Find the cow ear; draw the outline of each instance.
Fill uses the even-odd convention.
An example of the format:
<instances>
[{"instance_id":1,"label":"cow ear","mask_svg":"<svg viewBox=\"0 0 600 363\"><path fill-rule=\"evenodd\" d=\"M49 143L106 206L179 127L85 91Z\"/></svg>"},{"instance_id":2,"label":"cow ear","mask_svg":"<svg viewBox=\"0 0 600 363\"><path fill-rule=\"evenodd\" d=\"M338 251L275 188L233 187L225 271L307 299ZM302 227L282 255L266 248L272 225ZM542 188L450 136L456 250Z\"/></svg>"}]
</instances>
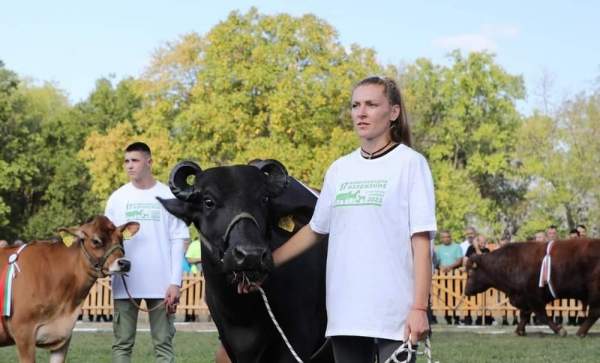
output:
<instances>
[{"instance_id":1,"label":"cow ear","mask_svg":"<svg viewBox=\"0 0 600 363\"><path fill-rule=\"evenodd\" d=\"M280 195L287 186L288 184L288 174L286 169L283 164L276 160L270 159L265 160L253 160L248 164L256 167L264 173L267 177L267 182L268 192L270 196L274 197Z\"/></svg>"},{"instance_id":2,"label":"cow ear","mask_svg":"<svg viewBox=\"0 0 600 363\"><path fill-rule=\"evenodd\" d=\"M139 230L141 225L137 222L129 222L127 223L122 225L118 227L117 228L123 237L124 240L128 240L132 238Z\"/></svg>"},{"instance_id":3,"label":"cow ear","mask_svg":"<svg viewBox=\"0 0 600 363\"><path fill-rule=\"evenodd\" d=\"M63 243L67 246L69 246L74 243L77 239L81 239L82 240L86 238L86 233L77 227L72 227L70 228L59 228L58 233L61 237Z\"/></svg>"},{"instance_id":4,"label":"cow ear","mask_svg":"<svg viewBox=\"0 0 600 363\"><path fill-rule=\"evenodd\" d=\"M155 198L164 206L167 211L176 217L182 220L189 226L192 222L192 212L190 209L190 203L188 203L178 199L165 199L158 197Z\"/></svg>"}]
</instances>

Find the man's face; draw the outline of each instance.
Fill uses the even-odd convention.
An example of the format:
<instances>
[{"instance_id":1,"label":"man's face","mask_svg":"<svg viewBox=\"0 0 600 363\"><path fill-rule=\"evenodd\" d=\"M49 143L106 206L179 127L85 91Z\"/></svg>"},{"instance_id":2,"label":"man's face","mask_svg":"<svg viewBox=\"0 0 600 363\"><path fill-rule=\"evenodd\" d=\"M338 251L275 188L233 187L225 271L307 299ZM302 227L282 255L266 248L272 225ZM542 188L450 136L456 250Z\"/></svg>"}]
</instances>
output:
<instances>
[{"instance_id":1,"label":"man's face","mask_svg":"<svg viewBox=\"0 0 600 363\"><path fill-rule=\"evenodd\" d=\"M469 228L465 230L465 236L467 240L471 243L474 241L475 237L475 231L473 229Z\"/></svg>"},{"instance_id":2,"label":"man's face","mask_svg":"<svg viewBox=\"0 0 600 363\"><path fill-rule=\"evenodd\" d=\"M452 240L451 239L451 234L446 232L442 232L440 235L440 242L441 240L442 244L447 245L451 244Z\"/></svg>"},{"instance_id":3,"label":"man's face","mask_svg":"<svg viewBox=\"0 0 600 363\"><path fill-rule=\"evenodd\" d=\"M148 154L138 151L125 152L124 167L131 181L138 181L142 179L151 173L151 167L152 161Z\"/></svg>"},{"instance_id":4,"label":"man's face","mask_svg":"<svg viewBox=\"0 0 600 363\"><path fill-rule=\"evenodd\" d=\"M554 228L549 228L547 231L547 236L548 240L553 241L557 239L557 230Z\"/></svg>"},{"instance_id":5,"label":"man's face","mask_svg":"<svg viewBox=\"0 0 600 363\"><path fill-rule=\"evenodd\" d=\"M587 236L587 232L585 228L581 227L577 227L578 233L579 231L579 236L581 237L585 237Z\"/></svg>"},{"instance_id":6,"label":"man's face","mask_svg":"<svg viewBox=\"0 0 600 363\"><path fill-rule=\"evenodd\" d=\"M538 232L536 233L535 234L535 241L538 242L546 242L546 236L544 232Z\"/></svg>"}]
</instances>

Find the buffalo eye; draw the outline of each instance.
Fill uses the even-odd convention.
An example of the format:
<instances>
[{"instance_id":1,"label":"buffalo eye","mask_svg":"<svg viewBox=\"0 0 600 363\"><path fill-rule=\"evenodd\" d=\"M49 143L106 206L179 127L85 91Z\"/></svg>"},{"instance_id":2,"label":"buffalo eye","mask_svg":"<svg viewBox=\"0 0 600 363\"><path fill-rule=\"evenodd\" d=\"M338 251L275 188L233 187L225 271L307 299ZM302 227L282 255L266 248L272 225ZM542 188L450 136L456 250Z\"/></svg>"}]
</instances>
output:
<instances>
[{"instance_id":1,"label":"buffalo eye","mask_svg":"<svg viewBox=\"0 0 600 363\"><path fill-rule=\"evenodd\" d=\"M261 200L262 203L264 204L268 204L270 199L269 200L269 196L264 196Z\"/></svg>"},{"instance_id":2,"label":"buffalo eye","mask_svg":"<svg viewBox=\"0 0 600 363\"><path fill-rule=\"evenodd\" d=\"M210 210L214 208L216 204L214 200L213 199L209 197L205 197L202 202L204 207Z\"/></svg>"}]
</instances>

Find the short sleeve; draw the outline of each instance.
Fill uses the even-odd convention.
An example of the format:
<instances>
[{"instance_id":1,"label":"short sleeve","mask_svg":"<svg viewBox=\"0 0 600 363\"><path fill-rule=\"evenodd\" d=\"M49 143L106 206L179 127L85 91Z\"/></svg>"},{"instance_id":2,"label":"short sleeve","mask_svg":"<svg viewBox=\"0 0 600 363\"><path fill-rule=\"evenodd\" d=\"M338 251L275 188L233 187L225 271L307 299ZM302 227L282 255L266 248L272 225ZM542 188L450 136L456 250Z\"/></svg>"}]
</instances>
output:
<instances>
[{"instance_id":1,"label":"short sleeve","mask_svg":"<svg viewBox=\"0 0 600 363\"><path fill-rule=\"evenodd\" d=\"M433 240L437 227L435 213L435 198L432 174L425 158L421 155L417 154L418 156L411 160L409 176L409 215L410 235L421 232L430 232L430 239Z\"/></svg>"},{"instance_id":2,"label":"short sleeve","mask_svg":"<svg viewBox=\"0 0 600 363\"><path fill-rule=\"evenodd\" d=\"M330 226L331 218L333 193L335 193L334 176L334 167L332 165L327 172L324 181L323 187L318 199L313 215L309 224L311 229L315 232L321 234L328 234L330 230Z\"/></svg>"}]
</instances>

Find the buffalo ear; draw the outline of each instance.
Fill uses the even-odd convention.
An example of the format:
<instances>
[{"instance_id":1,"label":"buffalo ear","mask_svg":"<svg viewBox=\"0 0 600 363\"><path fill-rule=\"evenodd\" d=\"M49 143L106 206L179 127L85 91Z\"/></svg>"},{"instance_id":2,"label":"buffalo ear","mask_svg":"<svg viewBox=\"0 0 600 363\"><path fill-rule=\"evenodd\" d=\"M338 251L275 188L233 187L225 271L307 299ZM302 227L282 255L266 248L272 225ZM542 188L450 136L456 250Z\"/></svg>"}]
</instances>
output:
<instances>
[{"instance_id":1,"label":"buffalo ear","mask_svg":"<svg viewBox=\"0 0 600 363\"><path fill-rule=\"evenodd\" d=\"M269 159L265 160L254 160L249 163L249 165L255 166L267 176L267 187L269 195L273 197L280 195L288 185L288 174L286 169L284 165L278 161L273 159Z\"/></svg>"},{"instance_id":2,"label":"buffalo ear","mask_svg":"<svg viewBox=\"0 0 600 363\"><path fill-rule=\"evenodd\" d=\"M158 197L155 198L164 206L167 211L176 217L182 220L189 226L192 222L192 212L189 207L189 203L182 201L178 199L165 199Z\"/></svg>"}]
</instances>

